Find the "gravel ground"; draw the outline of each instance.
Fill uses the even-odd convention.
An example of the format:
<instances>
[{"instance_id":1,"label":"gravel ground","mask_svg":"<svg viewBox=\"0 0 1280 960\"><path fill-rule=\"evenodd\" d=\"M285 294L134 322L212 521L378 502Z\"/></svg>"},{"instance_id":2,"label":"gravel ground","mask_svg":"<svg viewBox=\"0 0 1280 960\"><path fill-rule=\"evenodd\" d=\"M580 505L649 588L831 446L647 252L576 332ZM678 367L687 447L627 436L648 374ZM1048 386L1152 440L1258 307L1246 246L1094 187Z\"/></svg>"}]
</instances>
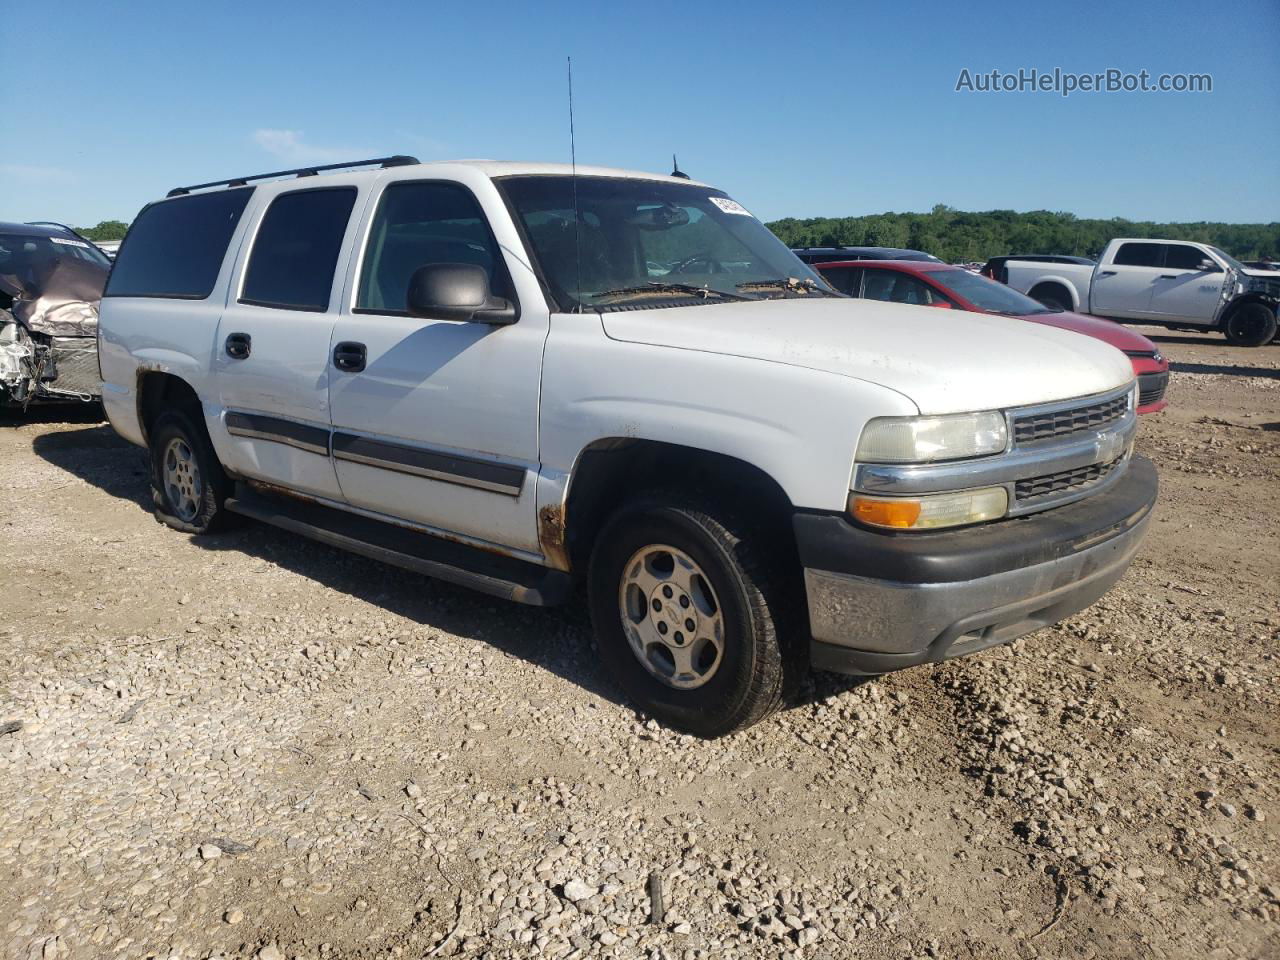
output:
<instances>
[{"instance_id":1,"label":"gravel ground","mask_svg":"<svg viewBox=\"0 0 1280 960\"><path fill-rule=\"evenodd\" d=\"M865 682L817 675L800 704L744 733L712 743L672 733L636 714L595 670L583 603L550 612L503 604L255 525L205 540L182 536L152 520L141 458L89 410L44 412L0 423L0 724L0 772L0 954L11 958L720 957L1256 957L1280 955L1280 768L1277 574L1280 534L1280 346L1236 350L1217 338L1152 332L1175 361L1169 412L1144 419L1138 447L1158 462L1164 487L1157 519L1137 562L1116 590L1086 613L1006 647Z\"/></svg>"}]
</instances>

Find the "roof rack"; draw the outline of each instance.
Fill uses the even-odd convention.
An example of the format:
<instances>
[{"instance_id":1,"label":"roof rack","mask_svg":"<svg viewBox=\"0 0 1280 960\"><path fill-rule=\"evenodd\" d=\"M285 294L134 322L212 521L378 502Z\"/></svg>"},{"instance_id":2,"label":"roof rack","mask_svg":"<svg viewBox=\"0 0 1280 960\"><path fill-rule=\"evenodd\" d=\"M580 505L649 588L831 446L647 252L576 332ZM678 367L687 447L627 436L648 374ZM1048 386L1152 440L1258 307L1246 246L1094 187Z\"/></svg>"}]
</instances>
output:
<instances>
[{"instance_id":1,"label":"roof rack","mask_svg":"<svg viewBox=\"0 0 1280 960\"><path fill-rule=\"evenodd\" d=\"M420 162L416 157L404 155L391 156L357 161L311 166L210 182L172 189L165 195L169 198L188 194L192 191L221 186L234 187L244 186L253 181L280 178L290 176L300 177L314 176L323 171L328 171L367 166L380 166L386 168L409 165L415 165Z\"/></svg>"}]
</instances>

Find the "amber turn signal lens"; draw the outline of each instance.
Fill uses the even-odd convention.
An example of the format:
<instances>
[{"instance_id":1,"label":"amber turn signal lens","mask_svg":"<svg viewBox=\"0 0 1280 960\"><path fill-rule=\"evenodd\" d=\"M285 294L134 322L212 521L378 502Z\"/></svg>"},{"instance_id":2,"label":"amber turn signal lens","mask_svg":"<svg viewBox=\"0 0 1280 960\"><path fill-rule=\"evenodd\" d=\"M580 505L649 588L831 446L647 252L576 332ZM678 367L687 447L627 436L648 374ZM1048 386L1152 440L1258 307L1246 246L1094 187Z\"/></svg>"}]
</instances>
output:
<instances>
[{"instance_id":1,"label":"amber turn signal lens","mask_svg":"<svg viewBox=\"0 0 1280 960\"><path fill-rule=\"evenodd\" d=\"M891 498L873 497L855 493L850 495L848 507L851 516L864 525L888 529L909 530L937 529L998 519L1007 513L1008 495L1004 488L994 487L908 498Z\"/></svg>"},{"instance_id":2,"label":"amber turn signal lens","mask_svg":"<svg viewBox=\"0 0 1280 960\"><path fill-rule=\"evenodd\" d=\"M922 510L919 500L880 500L858 496L853 498L852 511L854 518L869 525L892 528L912 528L916 523Z\"/></svg>"}]
</instances>

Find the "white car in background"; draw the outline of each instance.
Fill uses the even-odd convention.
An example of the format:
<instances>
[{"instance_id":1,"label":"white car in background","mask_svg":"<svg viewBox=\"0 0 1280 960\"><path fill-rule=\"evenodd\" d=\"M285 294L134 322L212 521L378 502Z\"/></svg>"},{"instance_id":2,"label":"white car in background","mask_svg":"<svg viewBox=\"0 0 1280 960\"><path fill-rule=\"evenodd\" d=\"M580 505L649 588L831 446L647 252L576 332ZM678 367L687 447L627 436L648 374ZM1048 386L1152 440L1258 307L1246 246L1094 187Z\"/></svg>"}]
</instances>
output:
<instances>
[{"instance_id":1,"label":"white car in background","mask_svg":"<svg viewBox=\"0 0 1280 960\"><path fill-rule=\"evenodd\" d=\"M1220 330L1234 344L1253 347L1271 342L1277 334L1277 308L1280 303L1280 271L1249 268L1215 246L1194 242L1127 238L1111 240L1096 265L1009 260L1003 263L1003 279L1014 288L1051 307L1096 315L1114 320L1161 325L1177 329Z\"/></svg>"}]
</instances>

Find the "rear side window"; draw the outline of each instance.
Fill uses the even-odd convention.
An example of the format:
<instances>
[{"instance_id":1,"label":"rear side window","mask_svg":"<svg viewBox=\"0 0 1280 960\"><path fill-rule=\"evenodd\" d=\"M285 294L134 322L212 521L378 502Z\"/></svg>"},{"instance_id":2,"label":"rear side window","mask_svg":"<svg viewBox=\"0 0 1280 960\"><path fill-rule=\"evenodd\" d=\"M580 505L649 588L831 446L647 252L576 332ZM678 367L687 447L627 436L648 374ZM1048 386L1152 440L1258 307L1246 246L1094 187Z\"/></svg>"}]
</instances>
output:
<instances>
[{"instance_id":1,"label":"rear side window","mask_svg":"<svg viewBox=\"0 0 1280 960\"><path fill-rule=\"evenodd\" d=\"M840 292L852 296L858 296L862 272L862 268L852 268L840 267L820 271L824 279Z\"/></svg>"},{"instance_id":2,"label":"rear side window","mask_svg":"<svg viewBox=\"0 0 1280 960\"><path fill-rule=\"evenodd\" d=\"M231 237L252 192L252 188L240 188L181 197L156 203L144 208L130 228L112 269L104 296L204 299L212 292Z\"/></svg>"},{"instance_id":3,"label":"rear side window","mask_svg":"<svg viewBox=\"0 0 1280 960\"><path fill-rule=\"evenodd\" d=\"M1113 262L1118 265L1126 265L1150 267L1158 267L1162 266L1163 254L1162 245L1149 243L1123 243L1117 253Z\"/></svg>"},{"instance_id":4,"label":"rear side window","mask_svg":"<svg viewBox=\"0 0 1280 960\"><path fill-rule=\"evenodd\" d=\"M896 271L873 269L867 269L862 298L889 302L922 305L929 305L948 300L931 287L915 277Z\"/></svg>"},{"instance_id":5,"label":"rear side window","mask_svg":"<svg viewBox=\"0 0 1280 960\"><path fill-rule=\"evenodd\" d=\"M335 268L357 192L354 188L334 188L291 192L279 195L270 205L259 226L247 267L240 302L278 308L322 312L328 309Z\"/></svg>"},{"instance_id":6,"label":"rear side window","mask_svg":"<svg viewBox=\"0 0 1280 960\"><path fill-rule=\"evenodd\" d=\"M487 221L475 197L461 184L438 182L405 182L389 185L384 191L373 220L363 264L355 310L362 312L406 314L409 282L415 271L428 264L455 263L478 265L487 271L491 289L497 296L512 297L511 285Z\"/></svg>"}]
</instances>

